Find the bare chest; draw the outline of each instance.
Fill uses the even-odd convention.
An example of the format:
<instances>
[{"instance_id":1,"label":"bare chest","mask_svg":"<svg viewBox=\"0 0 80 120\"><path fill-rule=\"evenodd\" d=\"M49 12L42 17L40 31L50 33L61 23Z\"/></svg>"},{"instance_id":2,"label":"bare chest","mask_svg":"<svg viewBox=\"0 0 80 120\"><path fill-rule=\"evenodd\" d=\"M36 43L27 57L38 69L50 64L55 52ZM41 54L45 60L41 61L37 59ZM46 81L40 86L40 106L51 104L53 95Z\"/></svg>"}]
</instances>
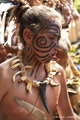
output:
<instances>
[{"instance_id":1,"label":"bare chest","mask_svg":"<svg viewBox=\"0 0 80 120\"><path fill-rule=\"evenodd\" d=\"M49 120L51 120L51 115L54 110L55 110L56 104L58 104L58 100L60 87L59 86L55 87L52 87L49 85L46 86L46 97L48 106L50 110L50 114L47 112L43 104L40 94L39 88L37 88L33 87L31 93L27 92L26 88L26 84L24 82L22 83L18 83L17 80L14 84L13 82L10 90L9 88L9 91L4 95L2 100L0 104L0 111L2 116L1 120L25 120L23 119L27 120L34 119L32 120L37 120L41 119L42 120L41 116L45 116L43 117ZM36 114L38 110L39 115L40 114L42 115L38 116L37 114ZM19 101L19 102L16 101L20 100ZM43 120L45 120L44 118Z\"/></svg>"}]
</instances>

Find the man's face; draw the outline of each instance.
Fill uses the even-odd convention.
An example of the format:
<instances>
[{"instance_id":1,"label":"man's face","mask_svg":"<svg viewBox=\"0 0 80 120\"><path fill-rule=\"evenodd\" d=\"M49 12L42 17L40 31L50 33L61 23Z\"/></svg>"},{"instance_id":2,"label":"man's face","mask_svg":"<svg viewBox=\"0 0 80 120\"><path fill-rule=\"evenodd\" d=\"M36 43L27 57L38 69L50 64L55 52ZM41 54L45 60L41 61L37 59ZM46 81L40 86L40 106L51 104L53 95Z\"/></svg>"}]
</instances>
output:
<instances>
[{"instance_id":1,"label":"man's face","mask_svg":"<svg viewBox=\"0 0 80 120\"><path fill-rule=\"evenodd\" d=\"M6 51L4 46L2 44L0 47L0 57L4 58L6 54Z\"/></svg>"},{"instance_id":2,"label":"man's face","mask_svg":"<svg viewBox=\"0 0 80 120\"><path fill-rule=\"evenodd\" d=\"M36 57L40 62L44 62L44 63L48 62L52 59L54 59L56 52L56 51L58 47L58 43L60 36L60 24L58 23L52 22L48 24L43 28L42 28L34 38L33 41L33 45L32 43L33 47L33 51Z\"/></svg>"}]
</instances>

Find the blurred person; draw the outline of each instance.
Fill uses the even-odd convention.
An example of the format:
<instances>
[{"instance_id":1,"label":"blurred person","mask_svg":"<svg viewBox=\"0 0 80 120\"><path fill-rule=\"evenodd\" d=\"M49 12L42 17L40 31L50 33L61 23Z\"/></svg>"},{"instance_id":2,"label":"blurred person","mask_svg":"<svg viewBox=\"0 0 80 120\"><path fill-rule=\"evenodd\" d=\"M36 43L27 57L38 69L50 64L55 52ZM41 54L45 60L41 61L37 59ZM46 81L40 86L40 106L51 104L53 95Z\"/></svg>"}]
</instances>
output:
<instances>
[{"instance_id":1,"label":"blurred person","mask_svg":"<svg viewBox=\"0 0 80 120\"><path fill-rule=\"evenodd\" d=\"M0 63L4 62L6 59L6 50L3 44L0 44Z\"/></svg>"},{"instance_id":2,"label":"blurred person","mask_svg":"<svg viewBox=\"0 0 80 120\"><path fill-rule=\"evenodd\" d=\"M6 59L6 60L12 58L13 54L12 56L12 53L8 53Z\"/></svg>"}]
</instances>

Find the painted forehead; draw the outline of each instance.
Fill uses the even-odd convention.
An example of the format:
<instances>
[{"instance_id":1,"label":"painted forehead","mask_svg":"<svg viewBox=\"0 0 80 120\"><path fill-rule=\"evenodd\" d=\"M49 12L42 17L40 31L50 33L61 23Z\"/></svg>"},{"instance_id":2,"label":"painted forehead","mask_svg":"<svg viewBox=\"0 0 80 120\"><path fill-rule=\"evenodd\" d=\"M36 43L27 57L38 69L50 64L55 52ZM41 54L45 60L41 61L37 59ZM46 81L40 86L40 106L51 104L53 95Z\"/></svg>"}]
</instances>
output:
<instances>
[{"instance_id":1,"label":"painted forehead","mask_svg":"<svg viewBox=\"0 0 80 120\"><path fill-rule=\"evenodd\" d=\"M60 36L61 34L61 24L58 22L52 21L54 22L50 22L47 24L46 25L40 32L41 34L45 33L49 33L49 32L54 34L55 35Z\"/></svg>"}]
</instances>

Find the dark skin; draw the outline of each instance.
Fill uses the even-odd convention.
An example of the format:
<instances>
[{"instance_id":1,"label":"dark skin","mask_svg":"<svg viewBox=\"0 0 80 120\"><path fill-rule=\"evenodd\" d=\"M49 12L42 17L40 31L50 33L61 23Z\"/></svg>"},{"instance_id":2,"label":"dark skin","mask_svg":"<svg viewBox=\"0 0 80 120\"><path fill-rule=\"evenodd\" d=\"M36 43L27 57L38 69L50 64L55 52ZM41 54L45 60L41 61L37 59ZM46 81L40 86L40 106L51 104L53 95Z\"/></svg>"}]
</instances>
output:
<instances>
[{"instance_id":1,"label":"dark skin","mask_svg":"<svg viewBox=\"0 0 80 120\"><path fill-rule=\"evenodd\" d=\"M50 110L50 114L47 112L42 102L39 92L39 88L33 87L32 86L32 91L30 94L27 90L26 92L26 85L24 82L18 83L18 80L20 77L18 74L14 83L12 81L13 75L17 72L19 71L19 67L13 70L11 69L10 65L14 58L11 58L11 59L5 62L1 65L0 66L0 77L1 75L0 82L0 115L1 113L0 120L40 120L22 107L15 102L15 97L18 97L22 99L35 106L44 112L47 118L47 120L51 120L51 117L56 108L58 112L61 120L64 120L64 116L66 120L69 120L69 116L71 116L70 120L76 120L72 109L70 104L67 92L66 82L63 70L60 66L56 63L52 65L51 66L56 69L61 73L61 75L57 74L54 76L53 80L54 82L59 84L60 85L56 87L52 87L49 85L46 86L46 94L48 105ZM26 69L26 72L28 76L31 80L35 79L33 80L41 81L45 79L46 75L46 71L44 65L44 64L49 62L52 58L52 61L58 45L58 40L60 36L60 25L58 22L54 22L53 24L52 20L45 28L38 32L37 37L30 29L26 28L24 29L23 33L23 37L26 43L25 48L23 52L23 64L26 65L33 65L33 69ZM5 75L4 73L5 70Z\"/></svg>"},{"instance_id":2,"label":"dark skin","mask_svg":"<svg viewBox=\"0 0 80 120\"><path fill-rule=\"evenodd\" d=\"M11 53L16 55L18 51L18 47L13 45L11 46L10 47L7 43L7 45L5 45L6 51L7 53Z\"/></svg>"},{"instance_id":3,"label":"dark skin","mask_svg":"<svg viewBox=\"0 0 80 120\"><path fill-rule=\"evenodd\" d=\"M1 45L0 46L0 63L1 63L6 60L6 50L3 44Z\"/></svg>"},{"instance_id":4,"label":"dark skin","mask_svg":"<svg viewBox=\"0 0 80 120\"><path fill-rule=\"evenodd\" d=\"M69 64L69 54L68 56L71 46L71 44L68 38L68 35L67 35L65 30L62 30L61 39L60 37L59 44L59 50L58 48L56 56L55 61L57 61L58 65L59 64L63 67L64 71Z\"/></svg>"}]
</instances>

